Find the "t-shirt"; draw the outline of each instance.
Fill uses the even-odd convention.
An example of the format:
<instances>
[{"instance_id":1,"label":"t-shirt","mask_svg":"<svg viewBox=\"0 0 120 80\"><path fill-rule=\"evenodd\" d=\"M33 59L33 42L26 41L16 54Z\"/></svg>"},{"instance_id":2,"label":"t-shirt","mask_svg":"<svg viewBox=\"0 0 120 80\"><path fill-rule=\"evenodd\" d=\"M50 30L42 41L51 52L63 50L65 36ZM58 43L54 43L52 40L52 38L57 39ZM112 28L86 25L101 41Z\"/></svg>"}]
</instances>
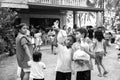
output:
<instances>
[{"instance_id":1,"label":"t-shirt","mask_svg":"<svg viewBox=\"0 0 120 80\"><path fill-rule=\"evenodd\" d=\"M81 71L92 70L93 68L91 58L90 59L88 62L82 63L85 65L82 65L82 66L75 62L75 66L74 64L75 68L75 71ZM74 52L81 48L80 46L84 47L87 51L89 47L88 46L86 42L85 44L87 45L83 45L83 42L81 45L79 42L75 42L72 46L73 54L74 56Z\"/></svg>"},{"instance_id":2,"label":"t-shirt","mask_svg":"<svg viewBox=\"0 0 120 80\"><path fill-rule=\"evenodd\" d=\"M46 67L44 63L42 62L35 62L31 60L31 61L28 62L28 64L30 67L30 77L32 78L39 79L43 79L44 78L44 74L43 71Z\"/></svg>"},{"instance_id":3,"label":"t-shirt","mask_svg":"<svg viewBox=\"0 0 120 80\"><path fill-rule=\"evenodd\" d=\"M56 70L56 71L65 72L71 72L71 66L72 58L71 49L66 47L67 46L62 45L58 43L58 48L57 46L56 51L58 55L57 63Z\"/></svg>"},{"instance_id":4,"label":"t-shirt","mask_svg":"<svg viewBox=\"0 0 120 80\"><path fill-rule=\"evenodd\" d=\"M26 63L30 60L29 57L25 51L23 47L26 43L27 44L30 51L30 54L32 54L33 49L31 43L28 38L24 35L19 33L16 39L16 58L17 56L18 65L22 68L29 68L28 64Z\"/></svg>"}]
</instances>

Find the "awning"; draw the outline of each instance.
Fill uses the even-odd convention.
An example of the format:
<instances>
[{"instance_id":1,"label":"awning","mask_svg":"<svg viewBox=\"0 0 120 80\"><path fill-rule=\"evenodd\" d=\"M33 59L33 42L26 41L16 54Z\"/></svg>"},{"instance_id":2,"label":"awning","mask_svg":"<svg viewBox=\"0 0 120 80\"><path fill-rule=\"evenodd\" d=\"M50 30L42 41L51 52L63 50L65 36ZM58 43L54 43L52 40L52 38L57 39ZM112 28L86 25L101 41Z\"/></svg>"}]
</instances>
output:
<instances>
[{"instance_id":1,"label":"awning","mask_svg":"<svg viewBox=\"0 0 120 80\"><path fill-rule=\"evenodd\" d=\"M15 8L29 8L27 4L27 0L1 0L0 3L1 3L0 7L4 7Z\"/></svg>"},{"instance_id":2,"label":"awning","mask_svg":"<svg viewBox=\"0 0 120 80\"><path fill-rule=\"evenodd\" d=\"M59 9L63 10L67 10L80 11L87 11L98 12L102 12L103 10L103 8L93 8L87 7L73 6L59 5L52 5L54 4L50 5L52 4L47 4L46 6L46 4L32 3L28 2L29 8L42 9L46 10L44 9L50 9L59 10Z\"/></svg>"},{"instance_id":3,"label":"awning","mask_svg":"<svg viewBox=\"0 0 120 80\"><path fill-rule=\"evenodd\" d=\"M14 8L24 8L28 9L29 8L27 4L23 4L13 3L1 3L1 7L5 7Z\"/></svg>"}]
</instances>

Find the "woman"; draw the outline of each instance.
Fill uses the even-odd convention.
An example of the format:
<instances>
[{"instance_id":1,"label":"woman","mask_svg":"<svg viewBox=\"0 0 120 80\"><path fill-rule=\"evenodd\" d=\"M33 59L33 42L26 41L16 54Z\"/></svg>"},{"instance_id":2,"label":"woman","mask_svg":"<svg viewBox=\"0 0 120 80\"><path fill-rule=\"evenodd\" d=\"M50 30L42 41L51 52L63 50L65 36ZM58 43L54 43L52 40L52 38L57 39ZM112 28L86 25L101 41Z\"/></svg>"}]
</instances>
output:
<instances>
[{"instance_id":1,"label":"woman","mask_svg":"<svg viewBox=\"0 0 120 80\"><path fill-rule=\"evenodd\" d=\"M32 57L32 55L31 55L33 50L32 47L31 43L29 39L26 35L28 26L24 23L21 23L18 28L19 28L19 32L17 37L16 38L16 54L18 65L22 70L22 71L21 76L21 80L29 80L30 68L27 63ZM23 73L24 71L24 74L22 74Z\"/></svg>"}]
</instances>

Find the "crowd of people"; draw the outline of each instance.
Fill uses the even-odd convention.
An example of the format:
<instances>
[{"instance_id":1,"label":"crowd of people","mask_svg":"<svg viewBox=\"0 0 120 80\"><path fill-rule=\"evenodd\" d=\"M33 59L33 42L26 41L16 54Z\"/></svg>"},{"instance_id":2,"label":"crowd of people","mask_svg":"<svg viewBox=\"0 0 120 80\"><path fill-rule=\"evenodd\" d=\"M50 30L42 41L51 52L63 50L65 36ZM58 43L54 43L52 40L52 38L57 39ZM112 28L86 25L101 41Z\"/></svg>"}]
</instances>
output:
<instances>
[{"instance_id":1,"label":"crowd of people","mask_svg":"<svg viewBox=\"0 0 120 80\"><path fill-rule=\"evenodd\" d=\"M47 34L47 38L49 38L48 40L50 41L51 49L52 54L54 54L58 55L56 69L56 76L55 80L71 80L72 74L73 76L76 72L77 73L76 78L76 80L91 80L91 70L93 70L92 58L93 60L94 58L98 71L98 75L99 77L103 77L107 75L108 73L107 68L106 70L105 66L102 61L103 59L103 57L105 57L107 53L106 47L107 47L106 41L107 41L104 34L104 30L103 30L100 28L93 29L93 27L86 28L88 27L73 28L73 29L69 27L67 29L67 26L63 26L61 30L58 26L59 22L57 20L55 26L54 24ZM43 34L41 30L38 30L38 32L33 34L32 32L28 30L28 26L24 23L21 23L19 26L19 32L16 38L16 50L17 56L18 66L20 69L21 70L20 73L21 80L29 80L30 77L33 80L45 80L44 74L43 70L46 69L46 65L41 60L42 57L41 46L44 41L42 40Z\"/></svg>"}]
</instances>

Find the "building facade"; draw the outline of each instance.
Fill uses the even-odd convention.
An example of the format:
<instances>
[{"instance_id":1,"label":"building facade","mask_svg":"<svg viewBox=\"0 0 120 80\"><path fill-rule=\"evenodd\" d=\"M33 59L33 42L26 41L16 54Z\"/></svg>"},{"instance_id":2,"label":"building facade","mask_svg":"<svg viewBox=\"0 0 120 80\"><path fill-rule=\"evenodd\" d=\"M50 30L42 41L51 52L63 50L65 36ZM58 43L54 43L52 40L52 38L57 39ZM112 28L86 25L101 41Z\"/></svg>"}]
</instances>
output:
<instances>
[{"instance_id":1,"label":"building facade","mask_svg":"<svg viewBox=\"0 0 120 80\"><path fill-rule=\"evenodd\" d=\"M71 27L76 24L78 26L80 26L80 21L78 21L78 15L80 11L90 12L94 12L96 16L96 25L98 26L102 25L102 17L101 19L103 12L103 0L2 0L0 3L1 3L0 7L6 7L13 8L17 10L19 14L19 21L22 22L27 23L29 25L37 26L45 28L48 28L52 26L54 21L57 20L59 20L60 24L59 27L63 27L61 26L68 24L70 21L70 25ZM68 17L69 15L69 13L73 15L71 15L72 21L69 20L70 17Z\"/></svg>"}]
</instances>

